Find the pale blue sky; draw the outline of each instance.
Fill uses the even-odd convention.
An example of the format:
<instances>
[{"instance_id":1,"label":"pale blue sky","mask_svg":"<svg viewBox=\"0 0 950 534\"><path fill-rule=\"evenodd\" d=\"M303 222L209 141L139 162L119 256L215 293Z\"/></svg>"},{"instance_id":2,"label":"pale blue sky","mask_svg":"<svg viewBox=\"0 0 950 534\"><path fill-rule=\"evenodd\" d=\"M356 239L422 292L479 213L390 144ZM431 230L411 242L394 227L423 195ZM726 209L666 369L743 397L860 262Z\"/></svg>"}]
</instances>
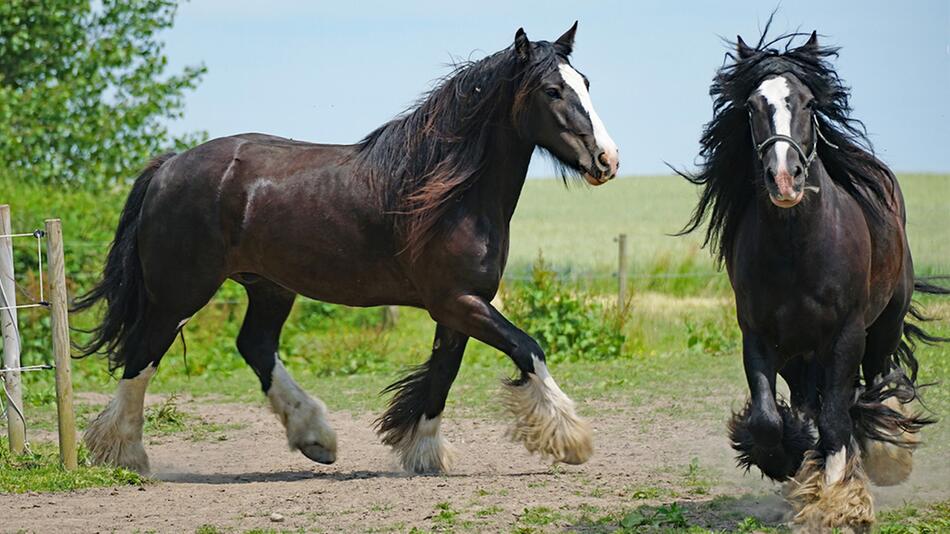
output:
<instances>
[{"instance_id":1,"label":"pale blue sky","mask_svg":"<svg viewBox=\"0 0 950 534\"><path fill-rule=\"evenodd\" d=\"M405 108L441 74L451 56L480 57L509 45L518 26L523 26L532 40L553 40L576 19L580 20L573 63L591 79L593 103L622 152L622 174L667 173L663 161L690 168L696 155L701 127L712 116L708 85L726 50L720 36L733 39L738 32L751 43L775 4L751 0L720 2L669 0L594 2L550 0L543 2L494 1L332 2L223 0L196 0L181 5L175 28L164 35L172 69L203 61L210 70L197 90L187 96L186 118L173 124L173 131L204 129L214 137L254 130L313 141L352 143ZM825 41L842 47L837 71L853 88L854 115L865 122L880 156L898 171L950 171L950 0L919 0L904 2L876 0L841 1L785 0L772 27L779 31L817 29ZM553 174L548 164L538 157L530 173L536 177Z\"/></svg>"}]
</instances>

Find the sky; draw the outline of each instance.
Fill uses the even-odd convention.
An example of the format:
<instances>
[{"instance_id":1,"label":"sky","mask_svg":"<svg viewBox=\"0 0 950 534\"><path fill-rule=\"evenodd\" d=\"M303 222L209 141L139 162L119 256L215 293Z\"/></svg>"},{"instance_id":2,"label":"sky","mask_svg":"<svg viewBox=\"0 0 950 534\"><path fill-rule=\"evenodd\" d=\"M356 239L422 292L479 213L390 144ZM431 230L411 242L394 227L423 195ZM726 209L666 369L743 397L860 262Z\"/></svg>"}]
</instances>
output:
<instances>
[{"instance_id":1,"label":"sky","mask_svg":"<svg viewBox=\"0 0 950 534\"><path fill-rule=\"evenodd\" d=\"M164 33L170 72L203 62L209 70L197 89L186 96L185 117L169 125L174 133L204 129L213 137L253 131L318 142L352 143L408 107L442 75L453 58L479 58L511 45L517 27L524 27L531 40L554 40L576 20L580 21L572 63L590 79L593 104L622 152L622 175L668 173L665 163L694 169L702 127L712 116L709 84L727 49L725 42L740 33L747 42L755 42L775 3L747 0L722 2L670 0L599 2L548 0L543 2L477 1L348 2L221 0L195 0L181 5L174 28ZM772 24L775 31L818 31L822 42L842 47L837 72L851 88L854 116L865 122L879 156L899 172L950 172L950 0L887 1L883 0L784 0ZM537 155L528 174L535 177L554 175L551 165Z\"/></svg>"}]
</instances>

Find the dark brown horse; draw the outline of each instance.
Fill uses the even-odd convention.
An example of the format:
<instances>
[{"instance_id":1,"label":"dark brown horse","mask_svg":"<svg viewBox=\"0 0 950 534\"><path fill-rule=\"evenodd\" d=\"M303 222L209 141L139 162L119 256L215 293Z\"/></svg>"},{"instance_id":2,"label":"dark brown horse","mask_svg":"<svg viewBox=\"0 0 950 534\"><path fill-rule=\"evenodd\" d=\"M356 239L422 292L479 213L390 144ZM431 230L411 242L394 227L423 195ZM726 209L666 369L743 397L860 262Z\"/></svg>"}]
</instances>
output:
<instances>
[{"instance_id":1,"label":"dark brown horse","mask_svg":"<svg viewBox=\"0 0 950 534\"><path fill-rule=\"evenodd\" d=\"M489 304L498 289L508 254L509 227L533 152L540 147L570 172L597 186L616 176L619 152L592 107L586 78L569 63L577 24L554 42L531 42L519 28L513 45L482 60L460 65L413 108L353 145L312 144L257 133L215 139L183 153L156 158L133 184L99 285L75 304L81 310L103 300L107 303L104 319L83 354L108 353L112 368L123 368L116 396L86 431L85 440L94 461L148 471L148 461L142 444L143 400L148 381L183 324L208 302L225 279L232 278L245 286L250 303L236 344L286 428L290 446L317 462L332 463L336 457L336 435L326 422L326 405L308 395L291 379L277 355L279 334L297 295L350 306L407 305L426 309L437 324L430 360L388 389L396 393L377 426L384 442L400 453L402 465L412 472L438 472L449 468L450 448L439 432L440 416L470 336L507 353L521 374L507 384L507 404L516 418L512 434L531 450L561 462L582 463L592 454L591 431L548 372L542 348Z\"/></svg>"},{"instance_id":2,"label":"dark brown horse","mask_svg":"<svg viewBox=\"0 0 950 534\"><path fill-rule=\"evenodd\" d=\"M910 306L915 284L913 265L905 231L905 207L897 179L869 148L861 123L850 118L849 95L828 61L838 49L820 46L814 32L802 46L790 48L795 34L749 47L739 37L735 55L719 70L712 87L715 113L702 138L704 164L699 175L686 178L705 187L686 231L692 231L709 218L706 240L726 265L736 298L737 316L743 339L743 359L751 400L730 422L730 435L741 467L757 466L766 475L780 482L794 478L790 497L797 508L797 521L817 529L838 526L865 527L874 519L866 473L877 484L896 484L908 476L919 429L931 421L910 412L906 405L916 397L914 339L937 341L904 319L910 314L920 318ZM777 373L787 382L791 393L791 407L776 399ZM946 290L917 281L917 290L940 293ZM770 48L784 41L784 51Z\"/></svg>"}]
</instances>

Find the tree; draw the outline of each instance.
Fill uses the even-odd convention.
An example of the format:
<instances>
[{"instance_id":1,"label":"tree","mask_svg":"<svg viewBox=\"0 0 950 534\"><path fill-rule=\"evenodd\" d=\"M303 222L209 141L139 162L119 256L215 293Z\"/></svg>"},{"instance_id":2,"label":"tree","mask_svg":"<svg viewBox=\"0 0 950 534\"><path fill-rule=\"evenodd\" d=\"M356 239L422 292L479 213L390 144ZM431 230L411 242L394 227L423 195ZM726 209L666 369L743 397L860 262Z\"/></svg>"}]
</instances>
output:
<instances>
[{"instance_id":1,"label":"tree","mask_svg":"<svg viewBox=\"0 0 950 534\"><path fill-rule=\"evenodd\" d=\"M190 145L206 136L201 132L173 138L166 126L167 120L183 116L183 93L195 87L206 70L203 65L189 66L177 75L166 75L167 60L157 34L172 26L177 8L175 0L3 0L0 4L0 178L46 183L66 183L99 187L130 179L154 154Z\"/></svg>"}]
</instances>

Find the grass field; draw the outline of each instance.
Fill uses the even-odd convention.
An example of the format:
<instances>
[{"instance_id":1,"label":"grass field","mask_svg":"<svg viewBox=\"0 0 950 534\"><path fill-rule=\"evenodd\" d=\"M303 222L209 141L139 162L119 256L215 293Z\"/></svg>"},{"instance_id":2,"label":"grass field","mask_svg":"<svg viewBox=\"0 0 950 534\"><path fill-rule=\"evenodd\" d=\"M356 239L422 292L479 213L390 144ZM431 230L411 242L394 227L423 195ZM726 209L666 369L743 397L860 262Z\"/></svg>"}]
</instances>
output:
<instances>
[{"instance_id":1,"label":"grass field","mask_svg":"<svg viewBox=\"0 0 950 534\"><path fill-rule=\"evenodd\" d=\"M620 232L628 235L632 274L651 272L664 264L675 266L685 262L694 262L699 270L708 271L713 269L707 253L699 249L702 239L701 231L682 237L669 237L681 229L688 219L695 204L697 189L686 181L672 176L619 179L597 188L573 184L567 188L556 180L528 180L514 218L512 229L511 264L514 269L522 268L534 259L540 249L553 264L583 270L603 271L616 268L617 247L613 240ZM908 232L917 267L923 272L950 272L950 175L904 175L899 177L906 199L908 214Z\"/></svg>"},{"instance_id":2,"label":"grass field","mask_svg":"<svg viewBox=\"0 0 950 534\"><path fill-rule=\"evenodd\" d=\"M732 300L724 275L716 272L707 252L700 249L701 234L670 238L687 219L695 199L695 188L674 177L623 178L600 188L576 186L567 189L557 180L530 180L514 219L508 286L517 285L540 253L568 282L567 288L609 303L616 278L616 234L628 234L633 311L622 329L627 337L619 357L601 361L564 361L552 370L589 417L658 405L660 414L676 419L722 421L729 411L722 398L741 398L745 393ZM379 310L355 310L299 300L281 338L281 355L304 388L322 394L330 409L358 414L382 412L386 399L375 394L410 366L426 360L434 326L424 311L403 309L397 328L381 332ZM149 392L163 396L182 395L204 402L263 403L257 380L233 348L245 304L239 287L231 283L187 325L187 368L178 342L171 348ZM11 203L17 232L39 227L46 216L63 217L70 286L75 293L89 287L99 273L125 193L94 194L14 185L0 181L0 203ZM950 176L913 175L900 177L908 204L908 229L919 273L950 274ZM494 399L498 377L513 370L506 358L484 344L471 343L447 408L453 418L497 418L502 412ZM0 455L0 470L35 466L34 491L47 491L89 486L140 483L126 473L91 469L86 478L70 479L46 468L52 457L43 445L33 457L18 459ZM112 393L115 383L100 359L74 361L74 389L85 395L77 406L80 427L102 408L103 399L89 393ZM948 523L946 502L933 505L911 500L906 507L888 511L882 532L936 532ZM30 432L46 437L56 424L51 375L35 373L24 377ZM49 360L48 320L42 311L23 311L20 322L24 337L23 364L43 363ZM154 423L146 432L186 436L199 442L228 429L196 420L161 423L162 416L153 414ZM924 381L950 381L950 346L921 348L921 375ZM656 506L633 517L630 507L598 511L592 518L611 528L661 514ZM18 280L28 293L36 291L35 252L17 242ZM923 303L938 319L928 329L950 336L950 299L923 299ZM950 412L950 390L938 384L927 391L928 408L939 416ZM950 455L948 425L940 423L926 438L937 450ZM9 475L0 478L0 492L28 491L32 479ZM512 526L546 530L545 513L521 516ZM688 486L677 494L658 492L655 499L668 512ZM733 527L748 533L767 526L750 517L746 527ZM90 326L92 316L72 317L75 326ZM441 522L431 530L466 530L460 523L449 529ZM456 505L433 512L449 519ZM587 513L580 509L557 512L577 518ZM924 525L916 531L900 529L914 521ZM666 279L669 273L690 275Z\"/></svg>"}]
</instances>

